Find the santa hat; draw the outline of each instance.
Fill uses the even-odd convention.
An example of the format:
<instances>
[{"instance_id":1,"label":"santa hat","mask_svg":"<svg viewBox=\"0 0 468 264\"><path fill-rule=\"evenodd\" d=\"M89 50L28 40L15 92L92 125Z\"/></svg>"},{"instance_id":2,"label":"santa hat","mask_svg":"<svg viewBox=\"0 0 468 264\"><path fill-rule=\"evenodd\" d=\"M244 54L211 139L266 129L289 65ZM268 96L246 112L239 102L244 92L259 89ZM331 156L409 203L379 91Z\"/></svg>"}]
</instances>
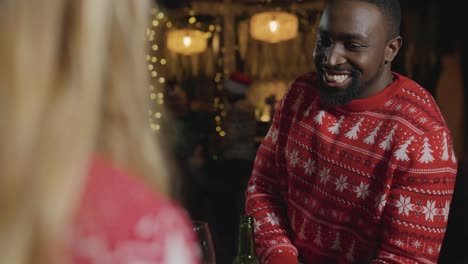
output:
<instances>
[{"instance_id":1,"label":"santa hat","mask_svg":"<svg viewBox=\"0 0 468 264\"><path fill-rule=\"evenodd\" d=\"M245 94L252 81L249 77L244 74L240 72L233 72L230 76L229 78L224 81L224 88L228 91L234 94L242 95Z\"/></svg>"}]
</instances>

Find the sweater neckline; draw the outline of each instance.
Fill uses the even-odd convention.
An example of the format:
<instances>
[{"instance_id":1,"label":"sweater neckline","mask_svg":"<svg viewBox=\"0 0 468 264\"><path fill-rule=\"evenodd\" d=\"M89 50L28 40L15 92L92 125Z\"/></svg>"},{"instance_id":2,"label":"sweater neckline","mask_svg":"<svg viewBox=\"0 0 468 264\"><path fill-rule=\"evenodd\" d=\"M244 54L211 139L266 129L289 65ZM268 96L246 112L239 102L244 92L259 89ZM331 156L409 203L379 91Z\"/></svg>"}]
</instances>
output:
<instances>
[{"instance_id":1,"label":"sweater neckline","mask_svg":"<svg viewBox=\"0 0 468 264\"><path fill-rule=\"evenodd\" d=\"M395 77L394 81L380 92L372 96L365 98L352 100L352 101L342 106L336 107L337 110L342 110L352 112L361 112L369 110L377 107L384 104L388 99L392 97L393 94L398 92L399 89L406 80L403 76L395 72L392 72Z\"/></svg>"}]
</instances>

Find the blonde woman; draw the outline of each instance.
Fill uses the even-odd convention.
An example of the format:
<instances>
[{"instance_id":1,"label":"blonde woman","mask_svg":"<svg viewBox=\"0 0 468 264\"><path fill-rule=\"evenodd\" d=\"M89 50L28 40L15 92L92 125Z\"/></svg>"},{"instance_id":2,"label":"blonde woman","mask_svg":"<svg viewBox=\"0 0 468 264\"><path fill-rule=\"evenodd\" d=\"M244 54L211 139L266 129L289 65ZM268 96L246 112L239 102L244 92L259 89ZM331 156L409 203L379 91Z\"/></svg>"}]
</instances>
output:
<instances>
[{"instance_id":1,"label":"blonde woman","mask_svg":"<svg viewBox=\"0 0 468 264\"><path fill-rule=\"evenodd\" d=\"M147 84L144 62L145 43L144 33L148 7L144 0L0 0L0 263L24 264L29 263L197 263L195 240L188 216L183 209L166 198L167 172L161 150L148 129L145 114L147 110Z\"/></svg>"}]
</instances>

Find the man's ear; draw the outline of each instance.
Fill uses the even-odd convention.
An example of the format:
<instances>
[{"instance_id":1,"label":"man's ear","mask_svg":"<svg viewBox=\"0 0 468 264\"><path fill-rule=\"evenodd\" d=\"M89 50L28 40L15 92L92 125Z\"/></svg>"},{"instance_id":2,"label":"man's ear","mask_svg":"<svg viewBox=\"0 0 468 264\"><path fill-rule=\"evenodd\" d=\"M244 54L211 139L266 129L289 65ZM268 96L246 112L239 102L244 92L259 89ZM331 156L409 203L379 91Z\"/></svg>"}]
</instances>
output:
<instances>
[{"instance_id":1,"label":"man's ear","mask_svg":"<svg viewBox=\"0 0 468 264\"><path fill-rule=\"evenodd\" d=\"M385 63L392 62L395 57L398 53L398 52L402 45L402 38L403 37L399 36L392 39L387 43L385 51Z\"/></svg>"}]
</instances>

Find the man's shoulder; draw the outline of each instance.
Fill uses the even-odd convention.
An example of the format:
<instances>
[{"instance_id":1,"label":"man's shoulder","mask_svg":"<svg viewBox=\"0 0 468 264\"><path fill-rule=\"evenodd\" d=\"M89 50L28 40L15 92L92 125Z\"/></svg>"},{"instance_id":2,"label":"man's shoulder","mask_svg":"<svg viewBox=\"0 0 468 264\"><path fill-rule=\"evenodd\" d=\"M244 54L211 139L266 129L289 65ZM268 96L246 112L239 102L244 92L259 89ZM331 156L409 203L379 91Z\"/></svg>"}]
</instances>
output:
<instances>
[{"instance_id":1,"label":"man's shoulder","mask_svg":"<svg viewBox=\"0 0 468 264\"><path fill-rule=\"evenodd\" d=\"M318 78L318 76L316 72L309 72L298 77L292 82L292 86L305 87L316 87Z\"/></svg>"},{"instance_id":2,"label":"man's shoulder","mask_svg":"<svg viewBox=\"0 0 468 264\"><path fill-rule=\"evenodd\" d=\"M390 105L399 111L395 115L401 115L410 121L411 123L416 124L421 127L432 126L429 130L447 125L436 101L431 93L414 80L405 76L399 75L398 77L402 80L401 82L400 92L396 95L394 104ZM385 107L389 107L389 105L385 105Z\"/></svg>"}]
</instances>

